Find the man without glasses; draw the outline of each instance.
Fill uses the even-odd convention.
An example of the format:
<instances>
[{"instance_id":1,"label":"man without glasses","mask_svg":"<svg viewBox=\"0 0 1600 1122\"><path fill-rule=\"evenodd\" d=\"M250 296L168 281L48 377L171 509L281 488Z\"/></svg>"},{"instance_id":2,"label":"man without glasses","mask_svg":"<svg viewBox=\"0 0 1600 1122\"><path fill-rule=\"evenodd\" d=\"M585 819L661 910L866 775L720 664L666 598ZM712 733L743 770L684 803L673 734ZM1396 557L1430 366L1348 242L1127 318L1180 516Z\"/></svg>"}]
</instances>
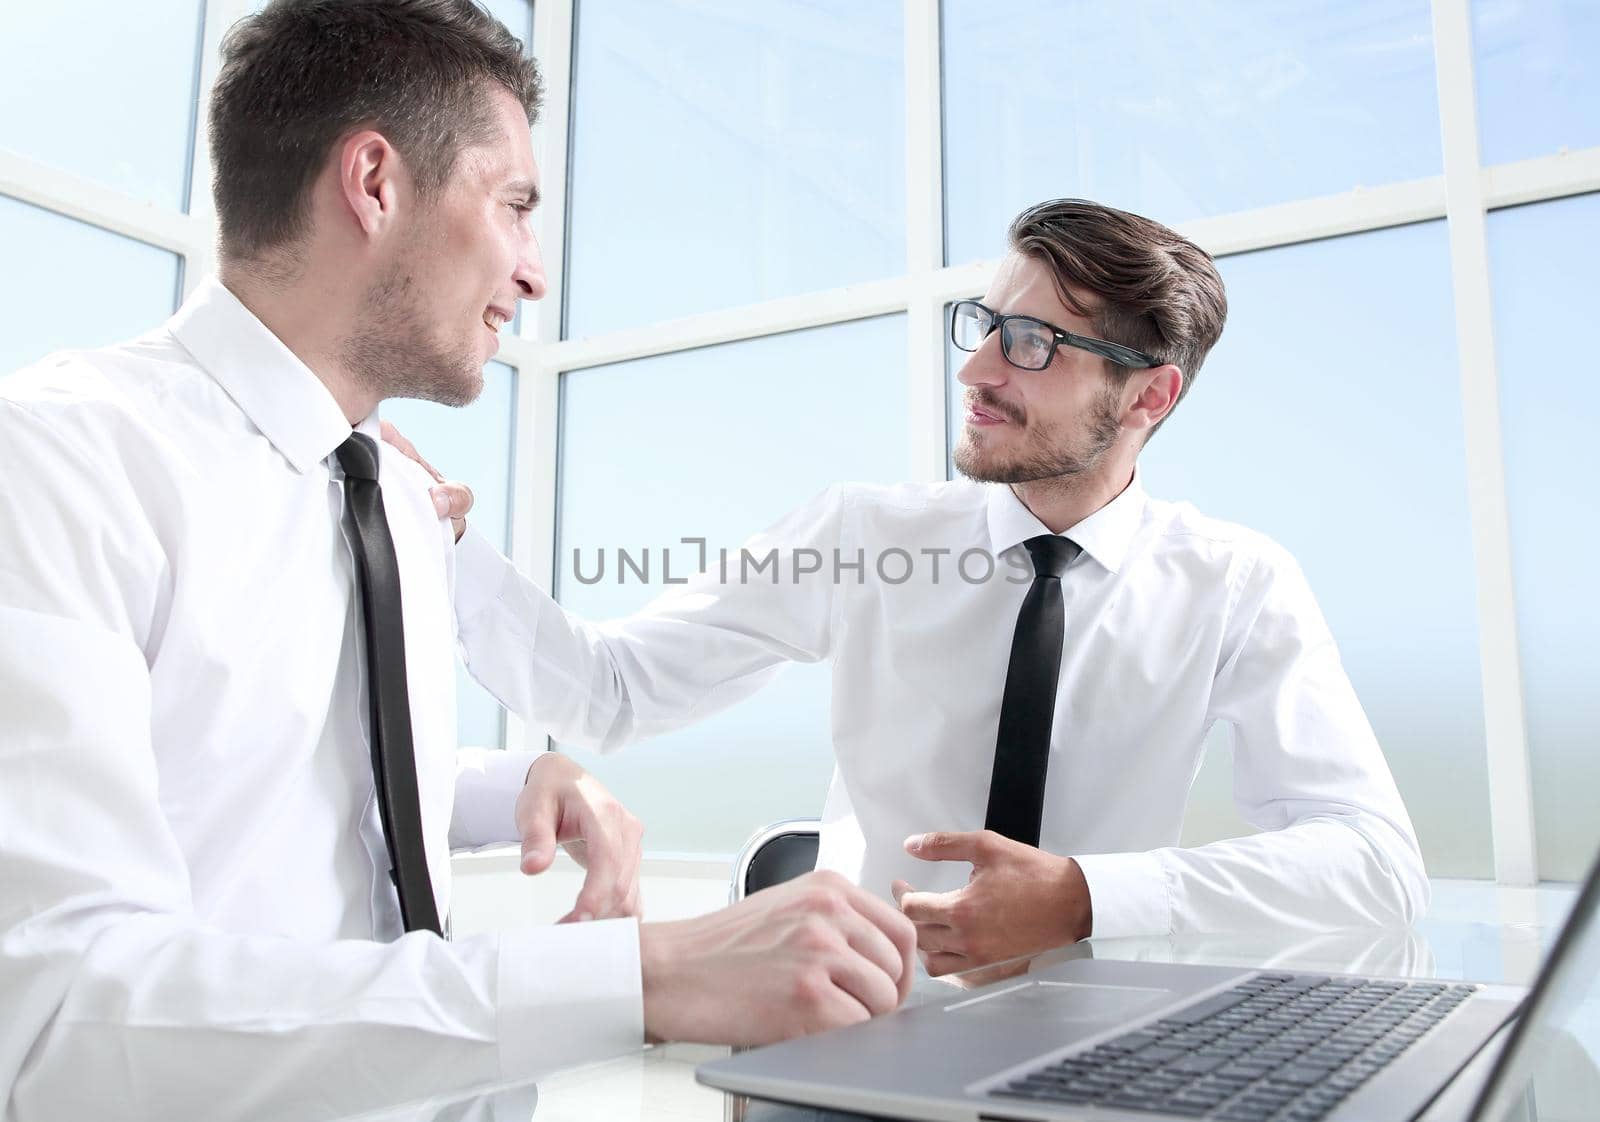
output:
<instances>
[{"instance_id":1,"label":"man without glasses","mask_svg":"<svg viewBox=\"0 0 1600 1122\"><path fill-rule=\"evenodd\" d=\"M748 544L751 555L783 559L769 580L718 566L627 619L595 626L568 615L469 530L458 546L457 617L473 673L516 713L565 742L606 750L698 720L753 693L787 662L831 662L834 771L822 815L819 863L892 900L917 924L920 953L930 972L944 974L1086 937L1241 930L1272 924L1307 929L1410 923L1425 908L1428 889L1412 825L1310 590L1293 558L1263 535L1145 495L1137 455L1194 383L1227 315L1223 282L1205 252L1152 220L1071 198L1036 205L1019 216L987 295L954 305L951 338L970 355L960 371L967 411L954 462L966 478L944 483L833 487ZM1186 850L1177 846L1188 792L1208 730L1220 721L1232 735L1235 804L1259 833ZM435 496L461 516L470 496L448 483ZM988 580L976 560L954 571L974 549L1000 559Z\"/></svg>"},{"instance_id":2,"label":"man without glasses","mask_svg":"<svg viewBox=\"0 0 1600 1122\"><path fill-rule=\"evenodd\" d=\"M55 355L0 384L0 542L0 1006L0 1094L6 1118L328 1118L542 1073L635 1048L646 1038L755 1043L860 1020L898 1005L911 981L914 927L886 903L826 873L711 916L673 923L638 924L638 824L587 775L555 753L456 753L452 661L452 538L429 502L423 473L377 440L379 401L397 394L469 402L518 300L542 297L546 286L527 216L539 190L529 136L539 79L514 38L467 0L278 0L231 31L210 107L221 264L167 324L124 346ZM450 845L521 840L526 872L548 867L558 842L580 849L590 869L570 918L598 921L445 942Z\"/></svg>"}]
</instances>

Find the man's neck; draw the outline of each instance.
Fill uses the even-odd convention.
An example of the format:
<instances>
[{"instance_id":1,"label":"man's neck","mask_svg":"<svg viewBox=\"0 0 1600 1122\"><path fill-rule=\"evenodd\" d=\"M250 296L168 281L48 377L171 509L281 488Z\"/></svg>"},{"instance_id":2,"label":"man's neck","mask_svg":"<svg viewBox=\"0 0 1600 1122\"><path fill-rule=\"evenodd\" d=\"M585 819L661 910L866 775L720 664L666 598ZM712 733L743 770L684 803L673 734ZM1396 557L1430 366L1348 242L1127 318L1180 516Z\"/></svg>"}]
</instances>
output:
<instances>
[{"instance_id":1,"label":"man's neck","mask_svg":"<svg viewBox=\"0 0 1600 1122\"><path fill-rule=\"evenodd\" d=\"M219 272L220 282L324 384L352 426L369 416L379 403L379 396L351 374L340 358L344 326L349 321L335 310L344 305L343 293L324 290L304 274L288 284L253 275L249 268L224 266Z\"/></svg>"},{"instance_id":2,"label":"man's neck","mask_svg":"<svg viewBox=\"0 0 1600 1122\"><path fill-rule=\"evenodd\" d=\"M1107 505L1123 492L1132 481L1135 461L1120 458L1091 472L1073 476L1060 476L1010 485L1018 500L1053 533L1058 534L1082 521Z\"/></svg>"}]
</instances>

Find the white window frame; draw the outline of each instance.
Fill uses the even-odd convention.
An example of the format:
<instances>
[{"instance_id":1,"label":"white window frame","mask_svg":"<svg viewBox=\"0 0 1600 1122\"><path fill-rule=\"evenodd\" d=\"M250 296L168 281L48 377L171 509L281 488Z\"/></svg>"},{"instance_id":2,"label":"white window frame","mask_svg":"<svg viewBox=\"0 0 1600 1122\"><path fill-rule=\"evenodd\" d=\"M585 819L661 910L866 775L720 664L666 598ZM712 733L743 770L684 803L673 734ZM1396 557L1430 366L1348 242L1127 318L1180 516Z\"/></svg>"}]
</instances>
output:
<instances>
[{"instance_id":1,"label":"white window frame","mask_svg":"<svg viewBox=\"0 0 1600 1122\"><path fill-rule=\"evenodd\" d=\"M527 337L504 337L499 358L517 373L511 533L513 561L547 588L554 576L560 383L564 372L891 313L905 315L908 377L905 388L910 440L906 479L938 480L946 474L946 379L942 320L947 301L982 294L998 262L943 265L942 112L939 0L904 0L906 141L906 268L900 276L571 340L559 339L564 291L574 0L536 0L534 42L547 85L546 106L533 138L544 181L538 228L550 285ZM1486 230L1486 214L1499 208L1600 191L1600 146L1490 167L1480 167L1470 0L1432 0L1432 22L1443 148L1443 175L1192 221L1179 228L1216 257L1442 218L1448 222L1477 596L1495 879L1504 885L1537 882L1533 806L1517 637ZM0 151L0 193L180 255L185 296L214 265L214 227L204 113L196 114L189 214L160 207L11 152ZM224 31L249 10L248 0L206 0L198 98L207 104ZM507 722L508 745L543 746L545 739L513 718Z\"/></svg>"}]
</instances>

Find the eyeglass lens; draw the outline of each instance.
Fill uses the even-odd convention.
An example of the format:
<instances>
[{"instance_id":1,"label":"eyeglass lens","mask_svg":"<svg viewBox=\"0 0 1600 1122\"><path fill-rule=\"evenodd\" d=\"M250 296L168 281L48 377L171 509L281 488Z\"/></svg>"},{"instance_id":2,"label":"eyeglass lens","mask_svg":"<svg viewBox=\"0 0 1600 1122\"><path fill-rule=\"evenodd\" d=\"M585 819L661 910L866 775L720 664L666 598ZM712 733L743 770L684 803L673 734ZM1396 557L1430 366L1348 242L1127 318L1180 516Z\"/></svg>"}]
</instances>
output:
<instances>
[{"instance_id":1,"label":"eyeglass lens","mask_svg":"<svg viewBox=\"0 0 1600 1122\"><path fill-rule=\"evenodd\" d=\"M1055 341L1053 332L1041 323L1026 319L1007 319L1002 325L1001 344L1006 360L1025 369L1035 370L1044 368L1052 356ZM955 306L952 322L952 333L956 345L964 351L976 351L992 331L995 317L979 303L964 300Z\"/></svg>"}]
</instances>

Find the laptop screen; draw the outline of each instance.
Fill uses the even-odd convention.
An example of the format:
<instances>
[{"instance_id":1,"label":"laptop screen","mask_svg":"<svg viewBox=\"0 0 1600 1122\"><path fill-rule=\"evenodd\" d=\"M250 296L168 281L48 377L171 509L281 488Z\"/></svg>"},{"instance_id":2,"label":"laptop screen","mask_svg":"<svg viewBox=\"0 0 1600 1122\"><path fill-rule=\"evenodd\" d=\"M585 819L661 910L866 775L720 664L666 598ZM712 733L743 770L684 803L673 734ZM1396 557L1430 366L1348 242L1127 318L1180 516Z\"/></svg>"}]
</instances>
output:
<instances>
[{"instance_id":1,"label":"laptop screen","mask_svg":"<svg viewBox=\"0 0 1600 1122\"><path fill-rule=\"evenodd\" d=\"M1541 1119L1594 1119L1600 1114L1600 990L1600 861L1596 858L1570 914L1521 1011L1471 1116L1474 1122L1500 1122L1520 1115L1531 1097Z\"/></svg>"}]
</instances>

